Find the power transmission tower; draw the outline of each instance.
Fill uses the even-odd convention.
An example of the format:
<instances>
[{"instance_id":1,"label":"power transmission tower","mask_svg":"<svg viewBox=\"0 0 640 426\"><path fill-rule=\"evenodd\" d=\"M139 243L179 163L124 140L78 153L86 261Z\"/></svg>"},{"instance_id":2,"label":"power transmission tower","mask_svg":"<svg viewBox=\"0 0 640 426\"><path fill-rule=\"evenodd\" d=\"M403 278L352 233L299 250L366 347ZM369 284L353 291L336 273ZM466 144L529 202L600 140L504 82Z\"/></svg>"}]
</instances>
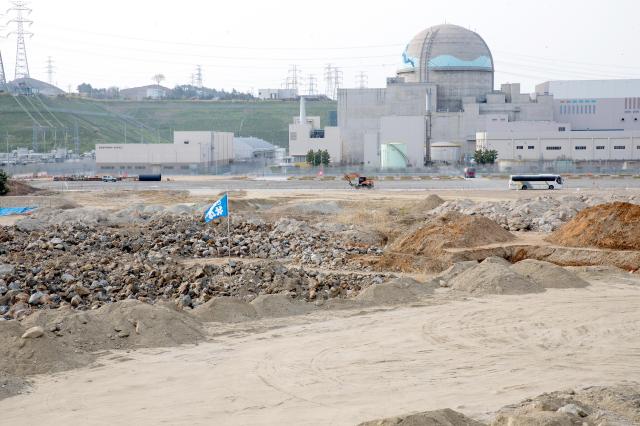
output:
<instances>
[{"instance_id":1,"label":"power transmission tower","mask_svg":"<svg viewBox=\"0 0 640 426\"><path fill-rule=\"evenodd\" d=\"M334 78L334 90L333 94L332 99L337 99L337 95L338 89L342 88L343 77L343 73L339 68L335 67L333 68Z\"/></svg>"},{"instance_id":2,"label":"power transmission tower","mask_svg":"<svg viewBox=\"0 0 640 426\"><path fill-rule=\"evenodd\" d=\"M297 65L291 65L290 70L289 68L288 74L285 85L286 89L291 89L296 91L297 94L298 89L299 75L299 71L297 67Z\"/></svg>"},{"instance_id":3,"label":"power transmission tower","mask_svg":"<svg viewBox=\"0 0 640 426\"><path fill-rule=\"evenodd\" d=\"M51 56L49 56L47 60L47 64L46 68L48 77L48 83L52 85L53 85L53 77L55 68L53 64L53 61Z\"/></svg>"},{"instance_id":4,"label":"power transmission tower","mask_svg":"<svg viewBox=\"0 0 640 426\"><path fill-rule=\"evenodd\" d=\"M307 84L307 95L312 96L316 96L317 80L315 76L316 75L310 74L307 79L308 83Z\"/></svg>"},{"instance_id":5,"label":"power transmission tower","mask_svg":"<svg viewBox=\"0 0 640 426\"><path fill-rule=\"evenodd\" d=\"M325 80L326 84L325 89L325 95L329 98L333 98L334 88L335 86L334 81L334 77L333 68L331 64L327 64L325 68Z\"/></svg>"},{"instance_id":6,"label":"power transmission tower","mask_svg":"<svg viewBox=\"0 0 640 426\"><path fill-rule=\"evenodd\" d=\"M3 61L1 51L0 54L0 84L1 88L0 89L3 90L6 88L6 76Z\"/></svg>"},{"instance_id":7,"label":"power transmission tower","mask_svg":"<svg viewBox=\"0 0 640 426\"><path fill-rule=\"evenodd\" d=\"M367 88L368 84L368 78L367 74L361 71L357 76L356 79L356 84L358 88L362 89Z\"/></svg>"},{"instance_id":8,"label":"power transmission tower","mask_svg":"<svg viewBox=\"0 0 640 426\"><path fill-rule=\"evenodd\" d=\"M199 88L202 88L203 86L203 80L202 69L201 65L197 65L196 70L195 77L194 75L195 81L195 86Z\"/></svg>"},{"instance_id":9,"label":"power transmission tower","mask_svg":"<svg viewBox=\"0 0 640 426\"><path fill-rule=\"evenodd\" d=\"M17 47L15 73L15 79L23 78L27 78L30 76L25 42L25 37L33 37L33 33L25 29L25 26L30 27L34 22L26 18L31 14L32 10L27 7L28 2L24 0L11 0L12 7L8 9L8 13L13 13L14 17L8 21L8 24L15 24L15 30L10 32L7 36L16 35L17 41Z\"/></svg>"}]
</instances>

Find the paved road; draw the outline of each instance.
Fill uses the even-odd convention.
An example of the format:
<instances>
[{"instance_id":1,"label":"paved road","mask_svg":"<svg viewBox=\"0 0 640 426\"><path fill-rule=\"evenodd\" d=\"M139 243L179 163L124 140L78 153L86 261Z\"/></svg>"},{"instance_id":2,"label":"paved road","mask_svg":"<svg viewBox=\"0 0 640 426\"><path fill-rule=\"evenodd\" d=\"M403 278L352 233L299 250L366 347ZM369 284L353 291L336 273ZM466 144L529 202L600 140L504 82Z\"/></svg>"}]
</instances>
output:
<instances>
[{"instance_id":1,"label":"paved road","mask_svg":"<svg viewBox=\"0 0 640 426\"><path fill-rule=\"evenodd\" d=\"M120 182L114 183L92 182L62 182L44 181L32 182L33 185L41 188L54 190L101 191L113 189L124 190L210 190L214 191L237 190L263 190L267 189L278 190L339 190L348 188L347 184L342 180L328 181L298 180L236 180L210 179L206 178L201 179L154 182ZM503 179L495 179L480 178L464 180L412 180L380 181L376 182L376 190L407 191L432 190L500 190L507 189L508 181ZM640 189L640 179L603 177L595 179L584 178L576 179L566 179L565 188L572 189L580 188L584 190L595 189Z\"/></svg>"}]
</instances>

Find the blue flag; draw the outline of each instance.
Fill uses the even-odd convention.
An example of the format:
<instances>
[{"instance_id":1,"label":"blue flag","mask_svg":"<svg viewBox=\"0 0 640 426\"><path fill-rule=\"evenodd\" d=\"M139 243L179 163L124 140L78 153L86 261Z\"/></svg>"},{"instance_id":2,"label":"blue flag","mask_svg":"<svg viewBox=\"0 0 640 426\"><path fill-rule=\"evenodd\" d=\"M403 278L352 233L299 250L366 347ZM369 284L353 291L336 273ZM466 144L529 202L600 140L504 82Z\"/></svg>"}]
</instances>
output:
<instances>
[{"instance_id":1,"label":"blue flag","mask_svg":"<svg viewBox=\"0 0 640 426\"><path fill-rule=\"evenodd\" d=\"M205 213L205 223L208 223L215 219L229 216L228 215L228 199L226 193L224 196L211 205Z\"/></svg>"}]
</instances>

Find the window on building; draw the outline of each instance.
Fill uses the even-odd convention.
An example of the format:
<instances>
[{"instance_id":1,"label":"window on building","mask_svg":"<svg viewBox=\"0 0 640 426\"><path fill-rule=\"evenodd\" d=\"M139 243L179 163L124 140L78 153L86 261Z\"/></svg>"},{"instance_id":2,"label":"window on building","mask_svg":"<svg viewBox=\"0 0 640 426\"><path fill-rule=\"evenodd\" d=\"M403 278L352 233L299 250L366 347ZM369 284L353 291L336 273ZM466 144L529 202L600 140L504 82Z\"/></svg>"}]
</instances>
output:
<instances>
[{"instance_id":1,"label":"window on building","mask_svg":"<svg viewBox=\"0 0 640 426\"><path fill-rule=\"evenodd\" d=\"M136 166L135 169L140 170L144 170L145 168L145 166Z\"/></svg>"},{"instance_id":2,"label":"window on building","mask_svg":"<svg viewBox=\"0 0 640 426\"><path fill-rule=\"evenodd\" d=\"M597 113L596 112L596 105L593 105L593 114Z\"/></svg>"},{"instance_id":3,"label":"window on building","mask_svg":"<svg viewBox=\"0 0 640 426\"><path fill-rule=\"evenodd\" d=\"M535 148L535 146L528 146L528 150L534 150Z\"/></svg>"},{"instance_id":4,"label":"window on building","mask_svg":"<svg viewBox=\"0 0 640 426\"><path fill-rule=\"evenodd\" d=\"M559 146L548 146L547 145L546 150L560 150L563 149Z\"/></svg>"},{"instance_id":5,"label":"window on building","mask_svg":"<svg viewBox=\"0 0 640 426\"><path fill-rule=\"evenodd\" d=\"M180 167L182 170L189 170L189 166L188 165L184 165Z\"/></svg>"},{"instance_id":6,"label":"window on building","mask_svg":"<svg viewBox=\"0 0 640 426\"><path fill-rule=\"evenodd\" d=\"M586 150L586 146L575 146L575 150Z\"/></svg>"},{"instance_id":7,"label":"window on building","mask_svg":"<svg viewBox=\"0 0 640 426\"><path fill-rule=\"evenodd\" d=\"M640 146L639 144L636 148L639 150L640 150Z\"/></svg>"},{"instance_id":8,"label":"window on building","mask_svg":"<svg viewBox=\"0 0 640 426\"><path fill-rule=\"evenodd\" d=\"M605 148L605 146L598 145L600 146L596 146L596 150L604 150Z\"/></svg>"},{"instance_id":9,"label":"window on building","mask_svg":"<svg viewBox=\"0 0 640 426\"><path fill-rule=\"evenodd\" d=\"M523 150L524 147L522 146L516 146L516 149L519 150Z\"/></svg>"},{"instance_id":10,"label":"window on building","mask_svg":"<svg viewBox=\"0 0 640 426\"><path fill-rule=\"evenodd\" d=\"M297 140L297 133L295 132L291 132L290 135L290 140L295 141Z\"/></svg>"},{"instance_id":11,"label":"window on building","mask_svg":"<svg viewBox=\"0 0 640 426\"><path fill-rule=\"evenodd\" d=\"M562 105L560 107L560 114L563 115L565 114L565 107L566 106Z\"/></svg>"},{"instance_id":12,"label":"window on building","mask_svg":"<svg viewBox=\"0 0 640 426\"><path fill-rule=\"evenodd\" d=\"M566 127L562 126L558 128L559 133L560 132L562 132L566 131Z\"/></svg>"},{"instance_id":13,"label":"window on building","mask_svg":"<svg viewBox=\"0 0 640 426\"><path fill-rule=\"evenodd\" d=\"M614 146L614 149L617 150L624 150L627 148L624 146Z\"/></svg>"},{"instance_id":14,"label":"window on building","mask_svg":"<svg viewBox=\"0 0 640 426\"><path fill-rule=\"evenodd\" d=\"M190 142L187 140L182 143L185 145L189 145Z\"/></svg>"}]
</instances>

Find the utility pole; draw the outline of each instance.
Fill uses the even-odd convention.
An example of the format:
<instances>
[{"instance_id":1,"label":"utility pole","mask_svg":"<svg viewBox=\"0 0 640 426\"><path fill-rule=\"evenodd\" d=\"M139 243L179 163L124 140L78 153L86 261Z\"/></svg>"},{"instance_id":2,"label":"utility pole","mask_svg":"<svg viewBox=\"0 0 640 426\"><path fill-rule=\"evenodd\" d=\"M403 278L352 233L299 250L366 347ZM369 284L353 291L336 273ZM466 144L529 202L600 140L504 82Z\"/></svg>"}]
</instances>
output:
<instances>
[{"instance_id":1,"label":"utility pole","mask_svg":"<svg viewBox=\"0 0 640 426\"><path fill-rule=\"evenodd\" d=\"M358 88L362 89L367 88L368 84L368 77L366 73L362 71L357 75L356 80L356 84Z\"/></svg>"},{"instance_id":2,"label":"utility pole","mask_svg":"<svg viewBox=\"0 0 640 426\"><path fill-rule=\"evenodd\" d=\"M51 56L49 56L47 60L47 64L46 68L48 77L48 83L52 85L54 84L53 81L53 77L55 68L53 64L53 61Z\"/></svg>"},{"instance_id":3,"label":"utility pole","mask_svg":"<svg viewBox=\"0 0 640 426\"><path fill-rule=\"evenodd\" d=\"M34 34L24 28L31 26L34 22L26 18L31 14L32 10L27 6L28 2L24 0L11 0L10 3L13 6L6 11L13 14L13 19L9 20L8 24L15 24L15 30L10 32L7 36L16 35L17 44L15 72L15 79L30 77L28 61L25 40L26 37L32 38Z\"/></svg>"}]
</instances>

